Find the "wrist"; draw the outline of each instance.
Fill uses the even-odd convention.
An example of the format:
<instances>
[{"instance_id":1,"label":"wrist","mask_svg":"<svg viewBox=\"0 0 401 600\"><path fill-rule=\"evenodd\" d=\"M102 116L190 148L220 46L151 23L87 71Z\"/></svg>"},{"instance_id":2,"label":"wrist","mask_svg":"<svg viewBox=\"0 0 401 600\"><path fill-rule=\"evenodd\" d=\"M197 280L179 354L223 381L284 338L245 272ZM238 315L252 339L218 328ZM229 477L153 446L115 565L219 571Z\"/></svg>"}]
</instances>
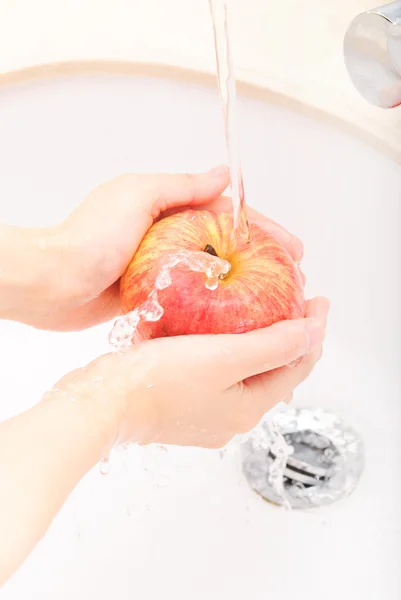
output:
<instances>
[{"instance_id":1,"label":"wrist","mask_svg":"<svg viewBox=\"0 0 401 600\"><path fill-rule=\"evenodd\" d=\"M1 226L0 233L0 318L17 321L40 327L45 326L42 322L55 308L59 308L63 298L63 282L61 261L63 254L56 229L32 229L9 226Z\"/></svg>"},{"instance_id":2,"label":"wrist","mask_svg":"<svg viewBox=\"0 0 401 600\"><path fill-rule=\"evenodd\" d=\"M60 436L67 437L70 443L76 450L79 445L78 454L81 458L82 463L87 470L91 468L103 458L109 454L115 443L117 430L113 421L108 413L100 407L96 407L92 398L87 398L83 395L79 396L55 387L44 395L37 408L45 412L54 426L55 431L60 428Z\"/></svg>"},{"instance_id":3,"label":"wrist","mask_svg":"<svg viewBox=\"0 0 401 600\"><path fill-rule=\"evenodd\" d=\"M156 441L159 424L158 404L153 399L152 388L146 387L147 369L138 356L138 362L132 360L132 352L122 352L120 353L111 353L101 356L85 367L66 374L46 396L43 400L61 403L72 404L86 422L88 430L101 437L103 450L106 454L116 445L132 442L142 446Z\"/></svg>"}]
</instances>

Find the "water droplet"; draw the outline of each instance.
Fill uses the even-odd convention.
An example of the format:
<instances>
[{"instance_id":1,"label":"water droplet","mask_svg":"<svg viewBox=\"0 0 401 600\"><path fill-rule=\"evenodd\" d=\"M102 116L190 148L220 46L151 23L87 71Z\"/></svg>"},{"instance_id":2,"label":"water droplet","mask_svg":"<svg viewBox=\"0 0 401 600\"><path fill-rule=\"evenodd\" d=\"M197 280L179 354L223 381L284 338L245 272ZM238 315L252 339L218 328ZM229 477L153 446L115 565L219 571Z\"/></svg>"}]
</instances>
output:
<instances>
[{"instance_id":1,"label":"water droplet","mask_svg":"<svg viewBox=\"0 0 401 600\"><path fill-rule=\"evenodd\" d=\"M118 350L129 347L132 343L132 339L135 333L140 320L139 311L136 309L130 313L116 320L116 321L109 336L109 343Z\"/></svg>"},{"instance_id":2,"label":"water droplet","mask_svg":"<svg viewBox=\"0 0 401 600\"><path fill-rule=\"evenodd\" d=\"M206 289L213 291L217 289L218 287L218 279L216 278L214 279L208 279L205 284Z\"/></svg>"},{"instance_id":3,"label":"water droplet","mask_svg":"<svg viewBox=\"0 0 401 600\"><path fill-rule=\"evenodd\" d=\"M151 388L153 387L153 384L149 384L145 386L147 387L146 388L150 389Z\"/></svg>"},{"instance_id":4,"label":"water droplet","mask_svg":"<svg viewBox=\"0 0 401 600\"><path fill-rule=\"evenodd\" d=\"M108 475L109 471L109 459L110 458L106 457L102 459L101 460L99 464L99 471L101 475Z\"/></svg>"}]
</instances>

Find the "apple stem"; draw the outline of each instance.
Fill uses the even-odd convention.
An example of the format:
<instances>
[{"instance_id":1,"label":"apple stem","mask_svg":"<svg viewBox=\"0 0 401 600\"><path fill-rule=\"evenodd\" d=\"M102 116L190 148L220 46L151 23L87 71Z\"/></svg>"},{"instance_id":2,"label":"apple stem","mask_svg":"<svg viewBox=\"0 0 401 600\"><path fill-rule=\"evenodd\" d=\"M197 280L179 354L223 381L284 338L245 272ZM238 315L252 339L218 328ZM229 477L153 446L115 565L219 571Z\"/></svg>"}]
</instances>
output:
<instances>
[{"instance_id":1,"label":"apple stem","mask_svg":"<svg viewBox=\"0 0 401 600\"><path fill-rule=\"evenodd\" d=\"M213 256L218 257L216 250L210 245L208 243L204 249L204 252L208 253Z\"/></svg>"}]
</instances>

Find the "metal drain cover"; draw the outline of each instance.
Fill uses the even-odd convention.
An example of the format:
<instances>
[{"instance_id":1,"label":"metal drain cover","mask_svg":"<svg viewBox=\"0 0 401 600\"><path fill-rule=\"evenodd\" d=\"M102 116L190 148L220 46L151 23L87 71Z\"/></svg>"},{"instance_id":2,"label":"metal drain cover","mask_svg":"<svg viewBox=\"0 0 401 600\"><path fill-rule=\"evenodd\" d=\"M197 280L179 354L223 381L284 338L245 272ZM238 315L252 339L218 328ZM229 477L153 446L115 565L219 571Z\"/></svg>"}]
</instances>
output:
<instances>
[{"instance_id":1,"label":"metal drain cover","mask_svg":"<svg viewBox=\"0 0 401 600\"><path fill-rule=\"evenodd\" d=\"M243 446L243 467L244 473L251 487L268 501L293 508L307 508L327 505L348 495L353 491L363 471L364 465L364 456L363 443L354 430L347 426L335 415L319 409L289 409L273 417L273 421L264 422L252 432Z\"/></svg>"}]
</instances>

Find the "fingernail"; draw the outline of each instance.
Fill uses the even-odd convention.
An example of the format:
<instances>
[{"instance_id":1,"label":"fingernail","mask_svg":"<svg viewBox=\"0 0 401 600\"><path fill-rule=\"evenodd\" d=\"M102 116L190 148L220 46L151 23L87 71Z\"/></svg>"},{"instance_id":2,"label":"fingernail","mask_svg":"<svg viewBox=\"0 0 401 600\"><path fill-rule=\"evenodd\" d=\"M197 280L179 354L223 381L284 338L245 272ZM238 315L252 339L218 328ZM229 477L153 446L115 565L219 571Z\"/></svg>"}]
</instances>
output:
<instances>
[{"instance_id":1,"label":"fingernail","mask_svg":"<svg viewBox=\"0 0 401 600\"><path fill-rule=\"evenodd\" d=\"M302 361L304 357L305 356L301 356L287 365L290 368L296 368Z\"/></svg>"},{"instance_id":2,"label":"fingernail","mask_svg":"<svg viewBox=\"0 0 401 600\"><path fill-rule=\"evenodd\" d=\"M227 176L228 172L228 167L225 165L221 165L219 166L214 168L209 171L209 175L219 179Z\"/></svg>"},{"instance_id":3,"label":"fingernail","mask_svg":"<svg viewBox=\"0 0 401 600\"><path fill-rule=\"evenodd\" d=\"M305 330L308 338L307 347L307 352L311 351L317 344L321 343L323 336L323 328L322 324L320 320L315 318L310 318L305 320Z\"/></svg>"}]
</instances>

